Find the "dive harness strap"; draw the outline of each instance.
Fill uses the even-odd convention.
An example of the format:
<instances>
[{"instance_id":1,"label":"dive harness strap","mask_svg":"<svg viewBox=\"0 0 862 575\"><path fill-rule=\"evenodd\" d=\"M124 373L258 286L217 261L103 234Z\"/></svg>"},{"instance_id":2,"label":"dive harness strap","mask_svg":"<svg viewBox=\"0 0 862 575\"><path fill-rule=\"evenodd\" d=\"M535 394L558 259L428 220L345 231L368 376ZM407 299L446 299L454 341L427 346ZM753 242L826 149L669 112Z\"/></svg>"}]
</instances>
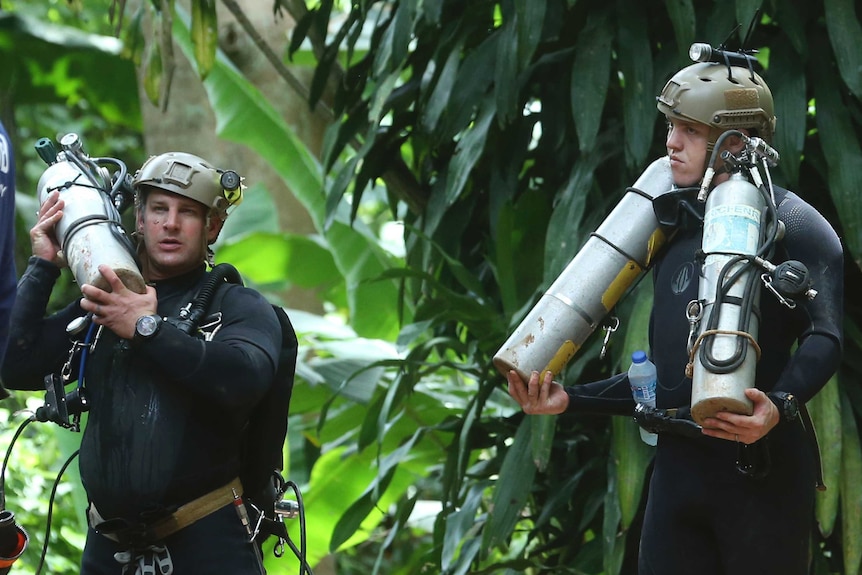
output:
<instances>
[{"instance_id":1,"label":"dive harness strap","mask_svg":"<svg viewBox=\"0 0 862 575\"><path fill-rule=\"evenodd\" d=\"M638 403L635 408L634 417L639 426L652 433L660 434L667 433L692 438L702 438L701 426L692 419L688 407L660 409ZM807 443L811 450L815 466L815 488L819 491L825 491L827 487L824 483L822 461L817 434L809 412L804 402L798 402L799 416L798 418L803 427ZM743 452L754 447L757 443L742 447ZM768 450L768 446L764 442L763 449Z\"/></svg>"},{"instance_id":2,"label":"dive harness strap","mask_svg":"<svg viewBox=\"0 0 862 575\"><path fill-rule=\"evenodd\" d=\"M151 524L141 526L141 531L137 534L140 540L150 543L160 541L231 503L235 503L244 491L238 476L229 483L210 492L179 507L174 513ZM112 529L114 520L105 521L91 502L88 511L89 523L96 533L114 541L122 543L123 535L119 529Z\"/></svg>"}]
</instances>

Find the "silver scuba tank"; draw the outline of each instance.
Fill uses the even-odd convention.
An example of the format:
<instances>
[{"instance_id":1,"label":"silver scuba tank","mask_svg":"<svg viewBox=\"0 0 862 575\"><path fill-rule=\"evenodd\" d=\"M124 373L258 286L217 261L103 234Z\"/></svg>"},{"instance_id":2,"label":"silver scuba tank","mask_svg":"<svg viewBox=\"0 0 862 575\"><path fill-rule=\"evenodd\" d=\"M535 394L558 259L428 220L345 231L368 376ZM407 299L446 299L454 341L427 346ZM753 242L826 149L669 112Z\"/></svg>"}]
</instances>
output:
<instances>
[{"instance_id":1,"label":"silver scuba tank","mask_svg":"<svg viewBox=\"0 0 862 575\"><path fill-rule=\"evenodd\" d=\"M512 369L526 382L532 371L551 371L555 376L575 356L584 342L637 279L642 276L667 240L653 211L652 200L673 189L673 179L668 158L664 157L651 163L548 289L495 355L492 362L504 377Z\"/></svg>"},{"instance_id":2,"label":"silver scuba tank","mask_svg":"<svg viewBox=\"0 0 862 575\"><path fill-rule=\"evenodd\" d=\"M721 410L750 415L754 407L744 393L745 388L753 387L758 356L757 341L759 322L756 307L760 291L759 271L753 260L761 245L766 205L766 201L761 192L740 173L733 173L729 179L712 190L706 200L702 249L705 258L699 283L698 302L691 303L701 306L698 333L693 348L691 415L697 424Z\"/></svg>"},{"instance_id":3,"label":"silver scuba tank","mask_svg":"<svg viewBox=\"0 0 862 575\"><path fill-rule=\"evenodd\" d=\"M82 152L80 140L76 134L68 134L59 141L64 149L54 156L53 146L42 140L36 145L40 155L49 165L40 178L37 188L37 196L41 205L53 191L59 190L64 203L63 216L55 227L55 233L66 261L77 283L93 285L107 291L112 290L98 269L99 265L104 264L110 266L129 289L139 293L145 293L146 285L133 255L131 245L120 222L119 214L110 197L110 177L106 169L94 163Z\"/></svg>"}]
</instances>

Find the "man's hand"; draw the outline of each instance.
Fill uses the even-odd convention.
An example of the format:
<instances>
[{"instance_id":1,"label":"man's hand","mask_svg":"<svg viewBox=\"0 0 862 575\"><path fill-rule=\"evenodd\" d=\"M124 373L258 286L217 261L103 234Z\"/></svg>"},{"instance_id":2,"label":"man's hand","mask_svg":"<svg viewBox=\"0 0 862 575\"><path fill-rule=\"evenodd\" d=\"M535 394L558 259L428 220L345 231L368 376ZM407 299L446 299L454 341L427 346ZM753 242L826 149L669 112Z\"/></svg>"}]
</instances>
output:
<instances>
[{"instance_id":1,"label":"man's hand","mask_svg":"<svg viewBox=\"0 0 862 575\"><path fill-rule=\"evenodd\" d=\"M108 265L99 265L99 271L111 287L112 291L108 292L89 284L81 285L81 291L85 297L81 302L81 306L85 311L93 313L93 321L99 325L104 325L120 337L127 339L132 339L135 331L135 323L139 317L156 313L157 307L157 300L155 288L147 286L145 294L140 294L128 289L114 271Z\"/></svg>"},{"instance_id":2,"label":"man's hand","mask_svg":"<svg viewBox=\"0 0 862 575\"><path fill-rule=\"evenodd\" d=\"M65 267L66 263L61 254L61 249L59 241L56 236L55 226L63 217L64 200L60 199L59 191L53 191L44 201L37 213L37 222L30 231L31 251L33 255L51 262L60 267Z\"/></svg>"},{"instance_id":3,"label":"man's hand","mask_svg":"<svg viewBox=\"0 0 862 575\"><path fill-rule=\"evenodd\" d=\"M568 406L569 398L562 385L553 381L553 374L549 371L545 372L544 380L539 382L539 372L533 371L529 381L526 385L516 371L510 370L507 376L509 393L521 406L524 412L528 414L559 414L564 412Z\"/></svg>"},{"instance_id":4,"label":"man's hand","mask_svg":"<svg viewBox=\"0 0 862 575\"><path fill-rule=\"evenodd\" d=\"M717 412L714 417L705 419L703 423L703 434L712 437L750 444L755 442L767 435L779 422L780 416L777 408L764 392L755 388L745 389L745 394L754 404L752 416L748 416L729 412Z\"/></svg>"}]
</instances>

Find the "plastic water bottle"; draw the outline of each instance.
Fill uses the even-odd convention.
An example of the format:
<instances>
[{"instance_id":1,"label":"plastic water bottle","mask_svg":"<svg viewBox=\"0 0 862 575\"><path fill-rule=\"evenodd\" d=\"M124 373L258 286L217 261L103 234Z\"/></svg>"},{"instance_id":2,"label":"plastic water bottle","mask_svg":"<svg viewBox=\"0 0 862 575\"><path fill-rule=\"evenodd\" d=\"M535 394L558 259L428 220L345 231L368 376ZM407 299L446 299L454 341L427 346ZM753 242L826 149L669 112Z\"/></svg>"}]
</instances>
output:
<instances>
[{"instance_id":1,"label":"plastic water bottle","mask_svg":"<svg viewBox=\"0 0 862 575\"><path fill-rule=\"evenodd\" d=\"M645 352L640 350L632 353L632 363L628 371L628 376L634 400L639 403L652 407L656 406L656 386L657 378L656 369L653 363L649 361ZM655 446L657 442L657 435L639 427L642 440L649 445Z\"/></svg>"}]
</instances>

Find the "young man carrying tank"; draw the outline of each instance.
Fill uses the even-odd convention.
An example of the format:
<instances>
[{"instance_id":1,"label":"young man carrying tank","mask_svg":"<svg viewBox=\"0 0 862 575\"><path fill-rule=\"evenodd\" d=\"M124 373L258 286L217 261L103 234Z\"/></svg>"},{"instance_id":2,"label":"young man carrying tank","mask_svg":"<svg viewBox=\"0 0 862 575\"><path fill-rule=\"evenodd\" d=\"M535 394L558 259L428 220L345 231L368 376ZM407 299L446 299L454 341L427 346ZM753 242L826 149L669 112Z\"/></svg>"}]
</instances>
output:
<instances>
[{"instance_id":1,"label":"young man carrying tank","mask_svg":"<svg viewBox=\"0 0 862 575\"><path fill-rule=\"evenodd\" d=\"M641 538L639 561L639 575L807 575L818 461L798 417L798 409L824 386L839 365L842 343L843 256L839 239L825 218L792 192L773 186L778 217L784 223L785 233L776 245L775 263L794 259L806 265L818 295L812 299L800 297L792 310L764 289L757 303L760 355L752 387L743 392L753 405L751 416L721 410L697 426L691 421L681 427L666 426L659 434ZM764 81L753 69L721 63L696 63L677 72L663 88L656 104L669 123L665 147L677 188L700 187L715 145L735 154L743 148L741 134L770 143L775 129L772 94ZM679 227L653 267L654 299L649 334L651 356L657 368L657 408L689 411L693 381L687 373L691 328L686 314L689 303L699 298L698 288L703 269L702 243L704 203L680 191L678 200L700 216ZM632 416L635 406L626 374L569 388L554 382L549 371L541 382L536 371L526 383L512 370L508 375L509 392L528 414L559 414L589 411ZM719 159L709 190L730 178Z\"/></svg>"}]
</instances>

